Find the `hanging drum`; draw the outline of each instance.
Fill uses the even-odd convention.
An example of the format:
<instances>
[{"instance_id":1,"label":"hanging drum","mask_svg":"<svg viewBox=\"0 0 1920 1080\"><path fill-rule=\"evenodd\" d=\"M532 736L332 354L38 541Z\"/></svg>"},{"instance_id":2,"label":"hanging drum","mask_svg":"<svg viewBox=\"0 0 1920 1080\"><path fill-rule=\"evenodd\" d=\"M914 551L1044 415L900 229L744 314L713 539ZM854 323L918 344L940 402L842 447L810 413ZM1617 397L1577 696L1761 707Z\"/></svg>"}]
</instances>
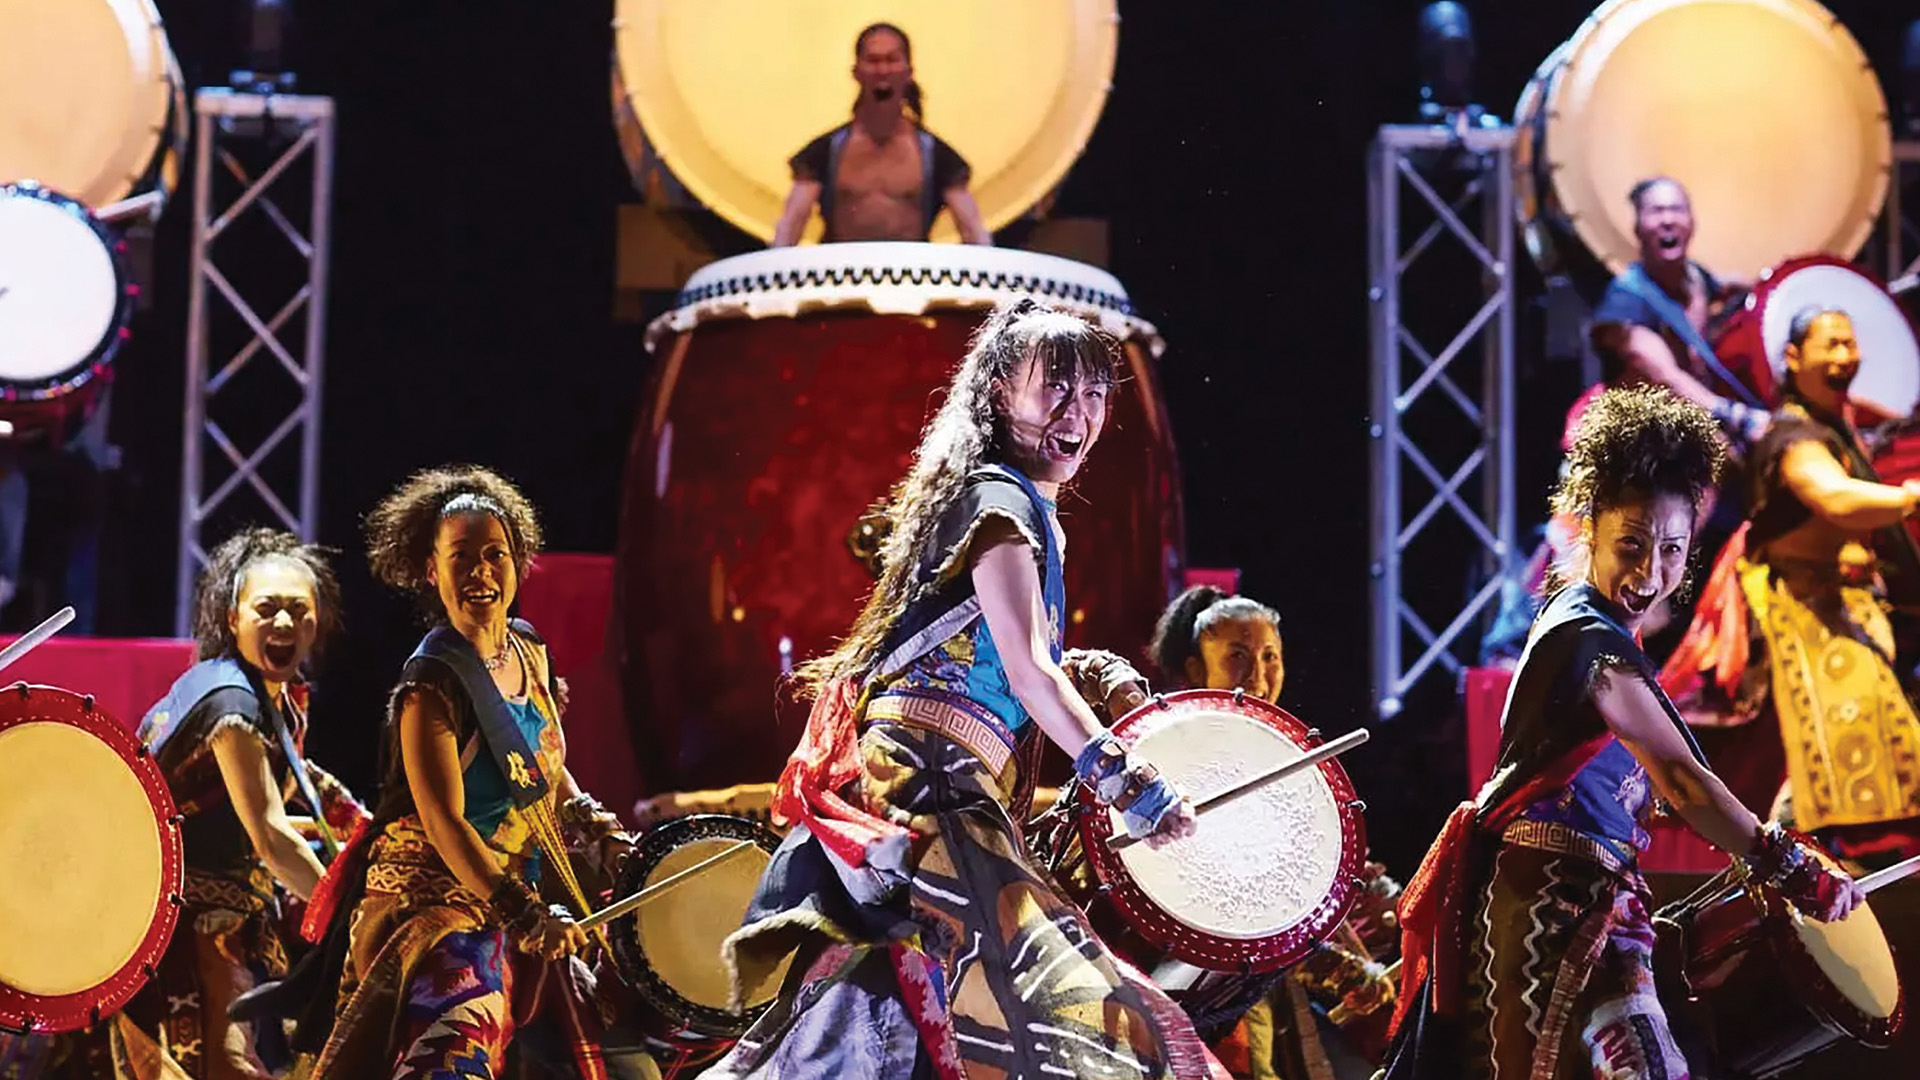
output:
<instances>
[{"instance_id":1,"label":"hanging drum","mask_svg":"<svg viewBox=\"0 0 1920 1080\"><path fill-rule=\"evenodd\" d=\"M183 81L152 0L0 0L0 183L30 180L96 210L148 191L170 192L176 175L175 154L185 146L188 114Z\"/></svg>"},{"instance_id":2,"label":"hanging drum","mask_svg":"<svg viewBox=\"0 0 1920 1080\"><path fill-rule=\"evenodd\" d=\"M906 472L917 440L975 329L996 302L1031 296L1097 320L1124 344L1125 369L1099 443L1060 505L1067 546L1067 642L1137 653L1180 577L1183 558L1178 464L1153 361L1162 344L1110 274L1069 260L1006 249L944 244L848 243L769 250L715 262L692 276L673 311L648 328L655 367L633 430L616 569L622 676L639 758L649 764L649 790L698 790L774 780L797 738L805 712L787 702L785 720L776 720L776 683L794 664L825 653L849 629L874 581L869 565L874 508Z\"/></svg>"},{"instance_id":3,"label":"hanging drum","mask_svg":"<svg viewBox=\"0 0 1920 1080\"><path fill-rule=\"evenodd\" d=\"M849 74L857 32L874 21L897 24L912 40L914 76L924 89L928 129L956 148L972 167L971 188L989 230L1002 228L1047 198L1080 154L1104 107L1117 53L1118 17L1115 0L972 0L963 4L905 4L873 0L838 3L765 3L760 0L615 0L613 71L615 123L637 187L651 199L680 203L688 195L761 241L771 240L792 180L787 159L820 134L847 122L857 88ZM944 213L933 229L934 240L956 240L958 232ZM822 227L816 216L804 238L817 240Z\"/></svg>"},{"instance_id":4,"label":"hanging drum","mask_svg":"<svg viewBox=\"0 0 1920 1080\"><path fill-rule=\"evenodd\" d=\"M1546 272L1595 270L1594 260L1616 274L1639 257L1628 191L1641 179L1670 175L1688 189L1696 216L1692 257L1723 278L1748 279L1789 257L1819 252L1851 259L1871 233L1887 191L1891 136L1883 91L1857 42L1829 11L1812 0L1609 0L1542 65L1516 104L1516 195L1529 248Z\"/></svg>"},{"instance_id":5,"label":"hanging drum","mask_svg":"<svg viewBox=\"0 0 1920 1080\"><path fill-rule=\"evenodd\" d=\"M19 683L0 691L0 929L0 1025L17 1031L56 1032L77 1030L118 1011L149 978L169 942L178 917L183 871L182 845L174 803L160 772L132 734L94 706L93 699L60 689Z\"/></svg>"}]
</instances>

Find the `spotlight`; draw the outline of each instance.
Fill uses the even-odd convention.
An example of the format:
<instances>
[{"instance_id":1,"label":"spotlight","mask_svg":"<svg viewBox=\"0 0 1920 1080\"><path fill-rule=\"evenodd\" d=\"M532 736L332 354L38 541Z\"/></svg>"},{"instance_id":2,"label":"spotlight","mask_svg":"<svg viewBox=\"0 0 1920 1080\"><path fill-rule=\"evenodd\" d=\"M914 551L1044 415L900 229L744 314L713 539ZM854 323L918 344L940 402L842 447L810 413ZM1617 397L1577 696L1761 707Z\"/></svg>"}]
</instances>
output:
<instances>
[{"instance_id":1,"label":"spotlight","mask_svg":"<svg viewBox=\"0 0 1920 1080\"><path fill-rule=\"evenodd\" d=\"M283 71L286 42L292 22L292 0L250 0L244 18L247 62L251 68L232 71L229 84L236 90L261 94L288 93L295 89L296 77L291 71Z\"/></svg>"},{"instance_id":2,"label":"spotlight","mask_svg":"<svg viewBox=\"0 0 1920 1080\"><path fill-rule=\"evenodd\" d=\"M1421 13L1419 23L1419 65L1422 78L1421 114L1424 119L1439 122L1451 114L1475 107L1470 99L1475 49L1469 16L1460 3L1445 0L1426 5Z\"/></svg>"},{"instance_id":3,"label":"spotlight","mask_svg":"<svg viewBox=\"0 0 1920 1080\"><path fill-rule=\"evenodd\" d=\"M1909 135L1920 135L1920 20L1916 20L1908 26L1902 58L1902 83L1905 126Z\"/></svg>"}]
</instances>

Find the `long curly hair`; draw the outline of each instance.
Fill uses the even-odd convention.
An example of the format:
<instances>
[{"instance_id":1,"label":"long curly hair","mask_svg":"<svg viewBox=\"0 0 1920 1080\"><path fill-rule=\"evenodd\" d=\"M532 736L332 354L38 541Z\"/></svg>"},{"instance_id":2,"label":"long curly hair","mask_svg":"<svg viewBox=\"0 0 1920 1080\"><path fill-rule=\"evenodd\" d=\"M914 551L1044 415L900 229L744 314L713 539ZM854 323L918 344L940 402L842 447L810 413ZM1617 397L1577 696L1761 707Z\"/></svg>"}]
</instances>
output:
<instances>
[{"instance_id":1,"label":"long curly hair","mask_svg":"<svg viewBox=\"0 0 1920 1080\"><path fill-rule=\"evenodd\" d=\"M331 550L303 542L289 532L263 527L249 527L234 534L210 551L196 587L192 624L199 660L240 655L230 619L250 568L264 561L282 561L303 568L313 580L318 631L312 654L317 660L325 645L343 626L340 588L330 562Z\"/></svg>"},{"instance_id":2,"label":"long curly hair","mask_svg":"<svg viewBox=\"0 0 1920 1080\"><path fill-rule=\"evenodd\" d=\"M1696 531L1728 460L1716 422L1705 410L1657 386L1610 389L1597 396L1582 416L1559 483L1551 498L1551 511L1589 525L1599 513L1627 502L1664 495L1682 495L1694 509ZM1549 569L1545 592L1550 595L1584 573L1587 553L1582 539L1568 561Z\"/></svg>"},{"instance_id":3,"label":"long curly hair","mask_svg":"<svg viewBox=\"0 0 1920 1080\"><path fill-rule=\"evenodd\" d=\"M1044 365L1048 376L1113 382L1118 378L1120 350L1112 338L1083 319L1026 298L997 309L974 335L969 351L958 366L941 405L923 431L909 472L893 491L886 507L890 525L879 555L879 579L849 633L832 652L799 666L791 679L799 697L806 699L837 678L868 674L895 623L925 586L915 579L920 555L932 541L942 515L964 489L968 475L984 464L1002 458L1008 445L1003 403L1004 387L1028 357Z\"/></svg>"},{"instance_id":4,"label":"long curly hair","mask_svg":"<svg viewBox=\"0 0 1920 1080\"><path fill-rule=\"evenodd\" d=\"M1186 589L1166 608L1157 622L1148 649L1148 657L1164 681L1183 686L1187 683L1186 662L1199 655L1199 638L1221 620L1257 618L1268 622L1279 632L1281 620L1277 611L1248 597L1228 593L1216 587L1203 585Z\"/></svg>"},{"instance_id":5,"label":"long curly hair","mask_svg":"<svg viewBox=\"0 0 1920 1080\"><path fill-rule=\"evenodd\" d=\"M454 465L418 471L382 500L365 519L369 565L375 578L403 593L413 596L428 618L444 618L444 608L428 575L440 522L454 514L485 511L501 522L507 534L518 579L522 584L544 540L534 508L517 487L499 474L478 465Z\"/></svg>"}]
</instances>

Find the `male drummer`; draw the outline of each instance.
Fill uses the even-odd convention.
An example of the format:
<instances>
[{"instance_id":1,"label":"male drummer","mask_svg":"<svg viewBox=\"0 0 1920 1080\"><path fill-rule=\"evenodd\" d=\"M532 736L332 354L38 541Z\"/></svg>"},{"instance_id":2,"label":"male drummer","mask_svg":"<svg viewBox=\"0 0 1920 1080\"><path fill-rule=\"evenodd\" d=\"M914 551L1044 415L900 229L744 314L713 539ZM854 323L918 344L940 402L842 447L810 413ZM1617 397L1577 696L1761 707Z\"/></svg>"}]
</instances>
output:
<instances>
[{"instance_id":1,"label":"male drummer","mask_svg":"<svg viewBox=\"0 0 1920 1080\"><path fill-rule=\"evenodd\" d=\"M856 39L853 77L860 87L850 122L816 138L789 160L794 182L775 232L772 247L797 245L817 203L825 225L822 242L879 241L926 241L942 205L950 212L964 242L991 246L992 240L969 188L970 167L958 153L924 127L921 90L913 75L910 43L904 31L886 22L864 28Z\"/></svg>"},{"instance_id":2,"label":"male drummer","mask_svg":"<svg viewBox=\"0 0 1920 1080\"><path fill-rule=\"evenodd\" d=\"M1880 483L1852 424L1847 392L1862 362L1852 322L1844 311L1815 307L1795 314L1784 353L1787 376L1783 404L1750 456L1752 517L1723 553L1687 637L1661 676L1679 706L1717 726L1746 726L1770 713L1779 722L1778 744L1765 724L1752 725L1750 741L1716 751L1716 761L1777 784L1783 747L1787 785L1774 814L1813 835L1836 855L1871 869L1920 852L1920 767L1911 748L1920 745L1920 723L1892 668L1893 635L1881 595L1900 611L1920 607L1920 563L1903 523L1920 509L1920 479L1897 486Z\"/></svg>"}]
</instances>

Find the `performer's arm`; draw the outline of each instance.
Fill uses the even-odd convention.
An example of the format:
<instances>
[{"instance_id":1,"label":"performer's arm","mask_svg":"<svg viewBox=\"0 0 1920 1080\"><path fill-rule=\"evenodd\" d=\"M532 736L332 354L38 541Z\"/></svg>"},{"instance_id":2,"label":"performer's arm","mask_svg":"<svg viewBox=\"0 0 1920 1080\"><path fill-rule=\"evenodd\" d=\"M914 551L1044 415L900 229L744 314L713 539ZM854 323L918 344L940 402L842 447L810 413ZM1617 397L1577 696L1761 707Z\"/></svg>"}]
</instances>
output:
<instances>
[{"instance_id":1,"label":"performer's arm","mask_svg":"<svg viewBox=\"0 0 1920 1080\"><path fill-rule=\"evenodd\" d=\"M467 889L485 900L496 896L507 879L497 859L464 817L464 788L453 722L444 700L436 693L417 689L407 693L400 711L400 744L407 783L428 838L454 877ZM528 935L536 951L548 955L579 950L588 942L585 933L572 921L552 919L542 913L536 932Z\"/></svg>"},{"instance_id":2,"label":"performer's arm","mask_svg":"<svg viewBox=\"0 0 1920 1080\"><path fill-rule=\"evenodd\" d=\"M310 898L324 872L317 857L289 820L279 788L273 781L269 759L263 741L237 725L227 725L218 730L210 741L232 806L247 832L253 848L277 880L302 901Z\"/></svg>"},{"instance_id":3,"label":"performer's arm","mask_svg":"<svg viewBox=\"0 0 1920 1080\"><path fill-rule=\"evenodd\" d=\"M1844 530L1868 530L1897 524L1920 509L1920 481L1910 480L1898 486L1859 480L1849 476L1827 447L1811 439L1795 443L1783 453L1780 465L1782 479L1797 498L1820 518Z\"/></svg>"},{"instance_id":4,"label":"performer's arm","mask_svg":"<svg viewBox=\"0 0 1920 1080\"><path fill-rule=\"evenodd\" d=\"M791 188L777 225L771 246L777 247L792 246L798 243L808 221L818 201L822 188L820 180L796 179Z\"/></svg>"},{"instance_id":5,"label":"performer's arm","mask_svg":"<svg viewBox=\"0 0 1920 1080\"><path fill-rule=\"evenodd\" d=\"M947 189L943 194L943 201L952 216L964 242L968 244L991 246L994 242L991 233L986 227L977 203L966 186L958 186Z\"/></svg>"},{"instance_id":6,"label":"performer's arm","mask_svg":"<svg viewBox=\"0 0 1920 1080\"><path fill-rule=\"evenodd\" d=\"M1722 399L1681 365L1665 339L1648 327L1633 325L1617 327L1625 332L1619 343L1619 351L1633 370L1646 380L1666 387L1685 399L1712 412Z\"/></svg>"},{"instance_id":7,"label":"performer's arm","mask_svg":"<svg viewBox=\"0 0 1920 1080\"><path fill-rule=\"evenodd\" d=\"M982 525L974 546L972 579L989 632L1001 657L1012 691L1044 733L1071 756L1077 755L1104 728L1052 657L1048 623L1032 551L1012 525L994 517Z\"/></svg>"}]
</instances>

